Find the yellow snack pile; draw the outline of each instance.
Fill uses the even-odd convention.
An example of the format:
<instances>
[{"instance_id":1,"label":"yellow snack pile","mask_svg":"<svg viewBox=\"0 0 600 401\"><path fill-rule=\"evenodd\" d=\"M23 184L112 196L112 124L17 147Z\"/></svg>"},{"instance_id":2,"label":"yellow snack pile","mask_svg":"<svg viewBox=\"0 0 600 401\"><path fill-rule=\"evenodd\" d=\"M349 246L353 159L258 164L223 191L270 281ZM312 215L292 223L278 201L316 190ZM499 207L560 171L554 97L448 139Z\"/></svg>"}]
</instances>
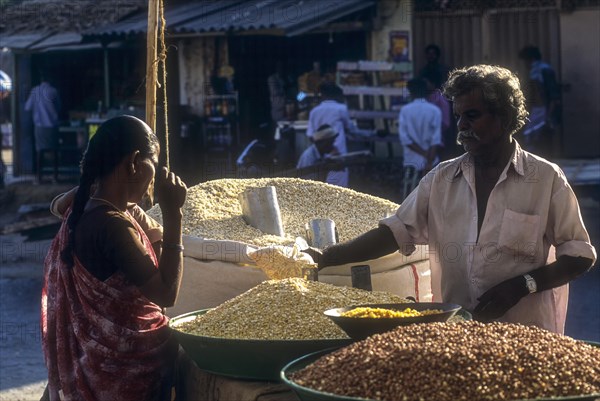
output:
<instances>
[{"instance_id":1,"label":"yellow snack pile","mask_svg":"<svg viewBox=\"0 0 600 401\"><path fill-rule=\"evenodd\" d=\"M369 318L397 318L416 317L429 315L442 313L444 311L438 309L432 310L417 311L417 310L411 308L407 308L403 310L394 310L382 308L363 307L359 307L343 313L340 315L344 317Z\"/></svg>"}]
</instances>

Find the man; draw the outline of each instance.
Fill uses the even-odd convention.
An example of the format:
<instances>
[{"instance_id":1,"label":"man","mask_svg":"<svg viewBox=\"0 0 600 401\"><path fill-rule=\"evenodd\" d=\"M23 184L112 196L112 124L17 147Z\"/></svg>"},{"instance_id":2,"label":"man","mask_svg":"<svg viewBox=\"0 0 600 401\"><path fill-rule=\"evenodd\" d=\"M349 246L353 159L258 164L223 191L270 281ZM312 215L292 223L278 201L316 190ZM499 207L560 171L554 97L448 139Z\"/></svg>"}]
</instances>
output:
<instances>
[{"instance_id":1,"label":"man","mask_svg":"<svg viewBox=\"0 0 600 401\"><path fill-rule=\"evenodd\" d=\"M528 150L537 152L546 157L552 156L552 142L554 132L560 121L560 92L555 73L551 66L541 60L542 56L540 50L534 46L525 46L519 53L519 57L526 63L529 70L529 78L526 88L529 110L529 121L522 132L525 137L525 146Z\"/></svg>"},{"instance_id":2,"label":"man","mask_svg":"<svg viewBox=\"0 0 600 401\"><path fill-rule=\"evenodd\" d=\"M313 134L312 138L313 144L306 149L299 158L296 168L300 171L300 178L322 181L335 185L339 185L336 179L339 175L334 171L327 171L327 156L338 154L337 150L334 143L338 135L329 125L323 125ZM302 170L310 167L315 167L317 171L306 174L302 174Z\"/></svg>"},{"instance_id":3,"label":"man","mask_svg":"<svg viewBox=\"0 0 600 401\"><path fill-rule=\"evenodd\" d=\"M441 88L446 81L450 70L448 67L440 62L441 55L441 51L440 47L434 44L430 44L425 49L426 65L421 70L418 77L426 79L432 82L436 88Z\"/></svg>"},{"instance_id":4,"label":"man","mask_svg":"<svg viewBox=\"0 0 600 401\"><path fill-rule=\"evenodd\" d=\"M325 82L319 86L320 95L323 100L310 112L306 135L311 139L320 126L329 125L338 135L334 144L340 155L347 154L346 132L358 135L370 135L374 132L359 129L350 119L347 105L343 103L343 90L333 82ZM348 187L349 181L349 172L347 168L344 170L332 173L332 178L339 186Z\"/></svg>"},{"instance_id":5,"label":"man","mask_svg":"<svg viewBox=\"0 0 600 401\"><path fill-rule=\"evenodd\" d=\"M403 147L403 164L404 168L403 191L403 200L414 189L423 172L427 172L439 162L438 154L439 148L443 146L441 130L442 116L441 110L435 105L426 100L427 92L427 85L424 79L416 78L408 81L407 86L411 96L412 102L402 107L399 114L399 131L400 141Z\"/></svg>"},{"instance_id":6,"label":"man","mask_svg":"<svg viewBox=\"0 0 600 401\"><path fill-rule=\"evenodd\" d=\"M25 110L33 113L34 130L37 165L37 181L41 183L42 173L42 163L45 150L54 150L54 156L55 172L54 179L57 180L57 156L56 151L58 144L58 132L59 114L61 105L58 92L49 82L45 76L41 76L41 83L37 86L33 88L25 104Z\"/></svg>"},{"instance_id":7,"label":"man","mask_svg":"<svg viewBox=\"0 0 600 401\"><path fill-rule=\"evenodd\" d=\"M277 124L277 122L285 120L286 95L285 88L286 81L285 83L283 72L283 65L279 60L276 64L276 71L268 77L267 82L269 91L271 111L271 119L274 124Z\"/></svg>"},{"instance_id":8,"label":"man","mask_svg":"<svg viewBox=\"0 0 600 401\"><path fill-rule=\"evenodd\" d=\"M479 65L453 71L444 88L445 95L453 100L459 133L457 139L467 152L461 157L441 163L424 177L418 186L401 205L394 216L381 220L379 227L351 241L327 248L322 252L309 250L321 267L374 259L398 250L407 255L415 251L415 244L429 244L433 300L459 304L472 311L475 319L486 321L495 320L533 325L559 333L564 331L568 294L568 282L587 271L597 258L582 220L576 198L563 173L558 166L523 150L511 136L524 124L527 114L518 78L508 70L497 66ZM548 264L550 245L555 247L557 260Z\"/></svg>"}]
</instances>

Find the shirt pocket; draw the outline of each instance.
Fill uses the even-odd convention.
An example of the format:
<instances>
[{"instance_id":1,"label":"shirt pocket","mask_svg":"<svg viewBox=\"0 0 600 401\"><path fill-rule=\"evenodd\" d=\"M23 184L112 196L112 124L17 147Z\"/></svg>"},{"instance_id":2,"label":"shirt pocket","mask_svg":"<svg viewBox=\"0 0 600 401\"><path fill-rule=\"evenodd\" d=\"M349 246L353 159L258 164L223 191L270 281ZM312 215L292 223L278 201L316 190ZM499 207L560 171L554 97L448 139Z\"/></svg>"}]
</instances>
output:
<instances>
[{"instance_id":1,"label":"shirt pocket","mask_svg":"<svg viewBox=\"0 0 600 401\"><path fill-rule=\"evenodd\" d=\"M503 217L498 242L498 247L501 251L515 254L530 256L535 256L537 249L538 236L540 225L540 215L532 215L515 212L509 209L505 209Z\"/></svg>"}]
</instances>

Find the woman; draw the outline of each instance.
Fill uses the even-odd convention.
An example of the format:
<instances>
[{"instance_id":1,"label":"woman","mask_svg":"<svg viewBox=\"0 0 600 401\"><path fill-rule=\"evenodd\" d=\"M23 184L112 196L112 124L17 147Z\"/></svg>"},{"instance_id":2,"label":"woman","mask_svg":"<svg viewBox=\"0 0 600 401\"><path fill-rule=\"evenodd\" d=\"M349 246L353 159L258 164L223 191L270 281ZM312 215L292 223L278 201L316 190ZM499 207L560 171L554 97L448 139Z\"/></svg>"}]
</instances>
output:
<instances>
[{"instance_id":1,"label":"woman","mask_svg":"<svg viewBox=\"0 0 600 401\"><path fill-rule=\"evenodd\" d=\"M72 202L65 212L65 218L45 260L45 283L42 295L42 341L49 378L47 393L49 400L153 400L170 399L171 376L178 348L162 309L175 303L182 273L181 219L187 188L179 178L164 168L156 174L156 190L164 221L162 246L155 251L142 226L154 237L155 243L160 245L160 228L138 208L128 211L128 205L139 202L151 187L158 162L159 144L155 135L143 121L131 116L120 116L104 122L90 141L82 161L79 188L58 201L58 209ZM144 224L140 225L133 214Z\"/></svg>"}]
</instances>

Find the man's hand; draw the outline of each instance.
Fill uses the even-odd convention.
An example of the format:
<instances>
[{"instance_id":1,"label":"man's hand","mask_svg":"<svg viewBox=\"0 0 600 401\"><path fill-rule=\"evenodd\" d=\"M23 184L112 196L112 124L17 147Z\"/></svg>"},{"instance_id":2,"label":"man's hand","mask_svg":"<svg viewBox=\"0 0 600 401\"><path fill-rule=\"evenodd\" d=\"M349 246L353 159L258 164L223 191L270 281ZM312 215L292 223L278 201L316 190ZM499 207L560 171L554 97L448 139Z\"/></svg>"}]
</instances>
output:
<instances>
[{"instance_id":1,"label":"man's hand","mask_svg":"<svg viewBox=\"0 0 600 401\"><path fill-rule=\"evenodd\" d=\"M311 256L313 260L317 265L319 270L323 267L321 265L320 267L321 259L323 254L321 250L317 248L311 247L306 248L300 251L303 252Z\"/></svg>"},{"instance_id":2,"label":"man's hand","mask_svg":"<svg viewBox=\"0 0 600 401\"><path fill-rule=\"evenodd\" d=\"M525 280L523 276L518 276L502 282L485 292L482 296L478 298L480 302L473 311L473 318L476 320L486 322L500 318L510 309L514 306L525 296L529 293L525 284Z\"/></svg>"}]
</instances>

